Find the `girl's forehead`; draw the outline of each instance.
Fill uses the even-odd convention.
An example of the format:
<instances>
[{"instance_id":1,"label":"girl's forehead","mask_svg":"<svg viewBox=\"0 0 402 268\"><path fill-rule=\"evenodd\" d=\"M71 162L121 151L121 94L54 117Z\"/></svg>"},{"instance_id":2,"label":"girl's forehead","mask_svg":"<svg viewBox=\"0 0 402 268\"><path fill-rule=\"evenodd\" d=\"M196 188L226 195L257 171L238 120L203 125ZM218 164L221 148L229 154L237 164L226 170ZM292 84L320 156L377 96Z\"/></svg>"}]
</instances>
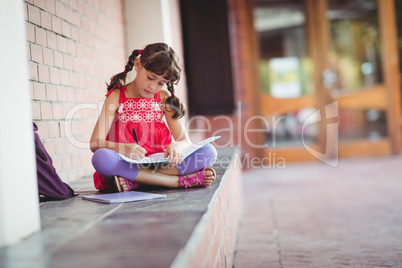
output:
<instances>
[{"instance_id":1,"label":"girl's forehead","mask_svg":"<svg viewBox=\"0 0 402 268\"><path fill-rule=\"evenodd\" d=\"M144 68L148 74L148 75L152 75L158 78L159 79L163 80L168 81L165 77L167 75L166 71L163 75L159 75L151 71L147 70Z\"/></svg>"}]
</instances>

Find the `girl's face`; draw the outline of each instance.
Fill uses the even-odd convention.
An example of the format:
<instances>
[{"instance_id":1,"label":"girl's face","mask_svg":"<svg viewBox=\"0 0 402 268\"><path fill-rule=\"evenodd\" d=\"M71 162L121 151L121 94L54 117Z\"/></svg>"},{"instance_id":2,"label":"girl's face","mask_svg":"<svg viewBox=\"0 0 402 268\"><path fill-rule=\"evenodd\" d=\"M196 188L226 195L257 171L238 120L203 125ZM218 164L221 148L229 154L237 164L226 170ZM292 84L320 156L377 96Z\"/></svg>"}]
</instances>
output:
<instances>
[{"instance_id":1,"label":"girl's face","mask_svg":"<svg viewBox=\"0 0 402 268\"><path fill-rule=\"evenodd\" d=\"M137 58L135 61L135 69L137 73L135 80L139 96L143 98L150 98L154 97L155 94L161 91L162 87L168 82L163 76L164 75L158 75L152 72L145 69L141 64L139 59Z\"/></svg>"}]
</instances>

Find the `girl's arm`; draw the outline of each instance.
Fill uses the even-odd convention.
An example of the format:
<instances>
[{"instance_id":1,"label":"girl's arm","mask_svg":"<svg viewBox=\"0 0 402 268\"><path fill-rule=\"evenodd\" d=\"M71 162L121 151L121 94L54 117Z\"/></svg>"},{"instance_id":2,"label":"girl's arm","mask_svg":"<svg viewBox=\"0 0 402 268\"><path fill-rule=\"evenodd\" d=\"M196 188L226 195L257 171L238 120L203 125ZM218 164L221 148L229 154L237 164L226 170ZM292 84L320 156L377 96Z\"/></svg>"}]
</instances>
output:
<instances>
[{"instance_id":1,"label":"girl's arm","mask_svg":"<svg viewBox=\"0 0 402 268\"><path fill-rule=\"evenodd\" d=\"M165 157L169 157L169 162L173 165L183 162L183 158L182 149L188 146L191 144L190 140L184 126L183 126L178 118L173 118L174 110L168 107L164 107L164 111L167 123L173 137L176 142L171 144L165 151ZM161 90L161 98L163 102L166 98L170 96L169 92L165 90Z\"/></svg>"},{"instance_id":2,"label":"girl's arm","mask_svg":"<svg viewBox=\"0 0 402 268\"><path fill-rule=\"evenodd\" d=\"M115 113L119 106L119 98L120 94L119 89L115 89L106 99L104 103L100 114L93 131L90 141L90 148L92 153L101 148L105 148L113 150L124 155L133 159L139 159L145 156L146 150L136 144L131 144L119 143L108 141L106 139L113 121Z\"/></svg>"}]
</instances>

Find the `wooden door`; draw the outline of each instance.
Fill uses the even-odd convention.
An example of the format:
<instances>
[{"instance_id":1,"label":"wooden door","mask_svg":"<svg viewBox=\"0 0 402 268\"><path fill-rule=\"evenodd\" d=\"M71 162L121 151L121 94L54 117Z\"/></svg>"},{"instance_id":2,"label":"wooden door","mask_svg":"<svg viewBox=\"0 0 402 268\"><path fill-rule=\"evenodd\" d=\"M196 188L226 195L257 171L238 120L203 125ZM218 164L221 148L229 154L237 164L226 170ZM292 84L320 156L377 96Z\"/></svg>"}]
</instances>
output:
<instances>
[{"instance_id":1,"label":"wooden door","mask_svg":"<svg viewBox=\"0 0 402 268\"><path fill-rule=\"evenodd\" d=\"M393 0L318 0L290 1L265 6L265 12L272 17L283 12L288 14L287 21L282 20L282 28L260 31L261 62L260 67L263 88L268 88L262 95L261 101L262 113L267 119L267 124L270 128L267 134L268 144L265 155L269 157L282 157L287 161L319 160L336 165L338 157L374 156L400 152L401 144L400 121L400 92L396 36L393 6ZM278 43L285 43L285 49L282 45L270 46L270 53L263 49L269 35L275 36ZM262 17L264 12L257 10L256 15ZM264 73L270 73L264 82ZM278 33L286 36L280 40ZM276 24L280 25L279 17ZM280 143L277 137L282 137Z\"/></svg>"}]
</instances>

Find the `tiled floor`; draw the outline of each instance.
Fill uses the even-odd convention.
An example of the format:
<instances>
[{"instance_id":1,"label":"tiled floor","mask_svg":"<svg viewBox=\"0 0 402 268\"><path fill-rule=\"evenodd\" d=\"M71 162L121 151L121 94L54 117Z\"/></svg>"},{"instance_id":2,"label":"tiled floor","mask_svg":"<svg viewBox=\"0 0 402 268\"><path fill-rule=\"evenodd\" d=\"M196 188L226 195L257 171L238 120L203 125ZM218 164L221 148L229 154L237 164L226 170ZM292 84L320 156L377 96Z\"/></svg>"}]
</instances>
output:
<instances>
[{"instance_id":1,"label":"tiled floor","mask_svg":"<svg viewBox=\"0 0 402 268\"><path fill-rule=\"evenodd\" d=\"M303 164L288 164L285 169L261 169L244 172L243 177L245 196L245 205L234 268L264 267L402 267L402 156L342 160L338 167L333 168L320 162Z\"/></svg>"}]
</instances>

